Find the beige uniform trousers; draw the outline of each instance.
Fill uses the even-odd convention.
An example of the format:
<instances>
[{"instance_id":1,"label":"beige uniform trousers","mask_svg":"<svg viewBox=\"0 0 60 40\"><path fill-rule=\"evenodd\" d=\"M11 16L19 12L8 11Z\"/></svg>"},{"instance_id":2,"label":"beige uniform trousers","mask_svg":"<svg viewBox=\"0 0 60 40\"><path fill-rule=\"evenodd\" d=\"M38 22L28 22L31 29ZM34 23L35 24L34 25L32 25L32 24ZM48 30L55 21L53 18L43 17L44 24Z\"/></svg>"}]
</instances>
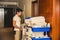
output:
<instances>
[{"instance_id":1,"label":"beige uniform trousers","mask_svg":"<svg viewBox=\"0 0 60 40\"><path fill-rule=\"evenodd\" d=\"M15 40L20 40L20 31L16 31L15 38Z\"/></svg>"}]
</instances>

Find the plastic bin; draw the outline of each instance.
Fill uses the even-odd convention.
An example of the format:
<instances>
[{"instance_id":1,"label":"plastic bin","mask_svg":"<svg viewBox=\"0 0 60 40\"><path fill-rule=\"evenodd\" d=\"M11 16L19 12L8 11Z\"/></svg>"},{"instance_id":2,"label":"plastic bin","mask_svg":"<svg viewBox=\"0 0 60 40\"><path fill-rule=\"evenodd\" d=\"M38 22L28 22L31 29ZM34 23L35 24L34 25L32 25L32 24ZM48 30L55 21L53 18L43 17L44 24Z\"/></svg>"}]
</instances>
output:
<instances>
[{"instance_id":1,"label":"plastic bin","mask_svg":"<svg viewBox=\"0 0 60 40\"><path fill-rule=\"evenodd\" d=\"M50 27L49 27L37 28L32 27L32 31L35 32L47 32L48 31L49 32L50 31Z\"/></svg>"},{"instance_id":2,"label":"plastic bin","mask_svg":"<svg viewBox=\"0 0 60 40\"><path fill-rule=\"evenodd\" d=\"M32 38L32 40L50 40L50 37L46 38Z\"/></svg>"}]
</instances>

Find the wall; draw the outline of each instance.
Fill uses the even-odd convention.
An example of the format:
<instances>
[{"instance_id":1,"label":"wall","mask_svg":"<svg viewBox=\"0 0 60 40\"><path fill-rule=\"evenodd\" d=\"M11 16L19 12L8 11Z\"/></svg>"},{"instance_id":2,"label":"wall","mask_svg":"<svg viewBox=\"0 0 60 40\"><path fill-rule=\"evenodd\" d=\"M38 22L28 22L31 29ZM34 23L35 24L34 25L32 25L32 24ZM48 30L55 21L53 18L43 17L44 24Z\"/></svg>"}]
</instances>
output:
<instances>
[{"instance_id":1,"label":"wall","mask_svg":"<svg viewBox=\"0 0 60 40\"><path fill-rule=\"evenodd\" d=\"M57 0L46 0L42 1L44 0L39 0L39 15L42 16L40 15L45 16L47 23L48 21L51 25L51 28L50 35L52 39L53 40L59 40L59 26L60 28L59 23L59 17L60 19L59 14L59 1Z\"/></svg>"},{"instance_id":2,"label":"wall","mask_svg":"<svg viewBox=\"0 0 60 40\"><path fill-rule=\"evenodd\" d=\"M25 8L25 17L26 17L30 16L31 18L31 0L24 0Z\"/></svg>"},{"instance_id":3,"label":"wall","mask_svg":"<svg viewBox=\"0 0 60 40\"><path fill-rule=\"evenodd\" d=\"M37 1L35 0L22 0L25 5L25 17L29 17L27 16L31 17L32 15L32 10L33 12L32 8L32 1ZM35 13L33 13L33 14L34 14Z\"/></svg>"},{"instance_id":4,"label":"wall","mask_svg":"<svg viewBox=\"0 0 60 40\"><path fill-rule=\"evenodd\" d=\"M59 24L60 26L59 21L60 21L59 18L60 18L59 15L60 14L59 11L59 1L57 0L53 0L53 11L52 22L52 35L51 33L52 37L52 40L59 40L60 36L59 38L59 31L60 27Z\"/></svg>"},{"instance_id":5,"label":"wall","mask_svg":"<svg viewBox=\"0 0 60 40\"><path fill-rule=\"evenodd\" d=\"M4 13L4 8L0 8L0 27L4 27L4 15L3 17Z\"/></svg>"}]
</instances>

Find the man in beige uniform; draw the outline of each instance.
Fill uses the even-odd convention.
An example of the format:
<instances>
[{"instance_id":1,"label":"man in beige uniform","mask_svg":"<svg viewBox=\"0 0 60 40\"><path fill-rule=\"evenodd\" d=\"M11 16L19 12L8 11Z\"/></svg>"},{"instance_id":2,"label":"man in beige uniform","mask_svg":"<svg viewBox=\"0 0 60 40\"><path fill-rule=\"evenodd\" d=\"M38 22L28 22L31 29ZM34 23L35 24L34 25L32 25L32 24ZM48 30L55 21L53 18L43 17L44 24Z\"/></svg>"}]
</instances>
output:
<instances>
[{"instance_id":1,"label":"man in beige uniform","mask_svg":"<svg viewBox=\"0 0 60 40\"><path fill-rule=\"evenodd\" d=\"M20 24L21 24L21 18L20 18L22 11L21 9L17 8L16 10L16 14L13 18L13 23L14 31L16 32L15 36L15 40L19 40L20 38L20 34L22 30L22 28Z\"/></svg>"}]
</instances>

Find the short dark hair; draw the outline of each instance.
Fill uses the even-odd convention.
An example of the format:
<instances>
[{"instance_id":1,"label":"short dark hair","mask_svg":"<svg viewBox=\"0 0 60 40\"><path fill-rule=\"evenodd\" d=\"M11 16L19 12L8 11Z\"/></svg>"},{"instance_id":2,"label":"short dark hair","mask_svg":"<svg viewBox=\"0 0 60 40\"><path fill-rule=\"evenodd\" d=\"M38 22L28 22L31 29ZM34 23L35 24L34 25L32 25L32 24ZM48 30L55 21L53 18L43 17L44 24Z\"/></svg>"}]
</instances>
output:
<instances>
[{"instance_id":1,"label":"short dark hair","mask_svg":"<svg viewBox=\"0 0 60 40\"><path fill-rule=\"evenodd\" d=\"M23 12L23 10L19 8L16 8L16 12Z\"/></svg>"}]
</instances>

